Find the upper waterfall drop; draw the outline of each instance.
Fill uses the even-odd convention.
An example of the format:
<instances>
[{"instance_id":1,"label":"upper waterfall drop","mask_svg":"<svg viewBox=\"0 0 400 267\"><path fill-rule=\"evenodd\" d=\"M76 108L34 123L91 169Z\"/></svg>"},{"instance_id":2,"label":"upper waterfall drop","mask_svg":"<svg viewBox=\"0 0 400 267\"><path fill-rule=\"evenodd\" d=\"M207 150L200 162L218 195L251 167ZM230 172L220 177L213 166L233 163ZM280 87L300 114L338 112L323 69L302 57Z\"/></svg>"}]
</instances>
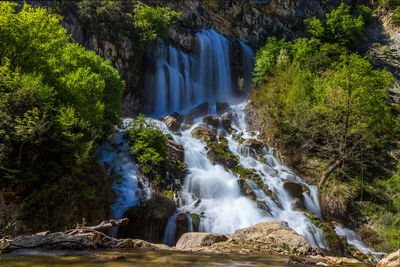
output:
<instances>
[{"instance_id":1,"label":"upper waterfall drop","mask_svg":"<svg viewBox=\"0 0 400 267\"><path fill-rule=\"evenodd\" d=\"M193 106L205 102L214 103L218 101L231 99L233 95L233 90L231 74L230 55L230 41L223 36L212 30L202 30L196 34L194 54L188 54L181 51L160 41L155 49L149 56L153 62L153 66L147 71L147 75L145 83L147 108L150 114L157 116L168 114L174 112L183 112Z\"/></svg>"},{"instance_id":2,"label":"upper waterfall drop","mask_svg":"<svg viewBox=\"0 0 400 267\"><path fill-rule=\"evenodd\" d=\"M244 82L243 86L246 91L250 91L251 90L252 80L252 74L255 64L255 56L253 51L248 45L243 42L239 40L240 46L241 44L241 49L243 65L243 78Z\"/></svg>"}]
</instances>

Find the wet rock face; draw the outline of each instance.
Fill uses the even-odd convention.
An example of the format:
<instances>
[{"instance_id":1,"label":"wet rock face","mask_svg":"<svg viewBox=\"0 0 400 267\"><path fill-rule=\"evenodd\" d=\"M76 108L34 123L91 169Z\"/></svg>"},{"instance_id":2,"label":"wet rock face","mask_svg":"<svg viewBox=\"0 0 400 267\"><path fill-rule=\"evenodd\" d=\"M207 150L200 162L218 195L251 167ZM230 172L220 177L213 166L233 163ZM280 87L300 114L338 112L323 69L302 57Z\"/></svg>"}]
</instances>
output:
<instances>
[{"instance_id":1,"label":"wet rock face","mask_svg":"<svg viewBox=\"0 0 400 267\"><path fill-rule=\"evenodd\" d=\"M184 150L183 146L177 143L170 139L168 139L167 142L167 158L168 158L166 166L167 171L171 174L177 179L183 182L185 174L184 151Z\"/></svg>"},{"instance_id":2,"label":"wet rock face","mask_svg":"<svg viewBox=\"0 0 400 267\"><path fill-rule=\"evenodd\" d=\"M216 111L218 115L220 115L227 111L230 107L228 103L226 102L217 102L216 105Z\"/></svg>"},{"instance_id":3,"label":"wet rock face","mask_svg":"<svg viewBox=\"0 0 400 267\"><path fill-rule=\"evenodd\" d=\"M217 164L221 165L227 169L231 169L240 164L238 158L230 151L228 146L223 143L219 143L213 142L208 144L209 152L208 150L207 156L213 164Z\"/></svg>"},{"instance_id":4,"label":"wet rock face","mask_svg":"<svg viewBox=\"0 0 400 267\"><path fill-rule=\"evenodd\" d=\"M201 117L207 115L208 113L209 104L206 102L201 104L200 104L191 110L190 111L188 115L192 117L193 118Z\"/></svg>"},{"instance_id":5,"label":"wet rock face","mask_svg":"<svg viewBox=\"0 0 400 267\"><path fill-rule=\"evenodd\" d=\"M124 217L129 218L129 223L120 227L118 231L118 238L136 238L158 243L162 243L165 228L169 218L176 212L176 206L174 201L161 194L156 194L149 200L142 200L139 206L132 207L127 211L125 212Z\"/></svg>"},{"instance_id":6,"label":"wet rock face","mask_svg":"<svg viewBox=\"0 0 400 267\"><path fill-rule=\"evenodd\" d=\"M203 117L203 123L205 123L211 126L212 128L217 129L218 127L219 122L219 118L216 116L210 115L206 115L208 116Z\"/></svg>"},{"instance_id":7,"label":"wet rock face","mask_svg":"<svg viewBox=\"0 0 400 267\"><path fill-rule=\"evenodd\" d=\"M161 119L171 131L178 131L180 128L184 120L184 116L181 115L176 112L172 114L164 117L162 118Z\"/></svg>"},{"instance_id":8,"label":"wet rock face","mask_svg":"<svg viewBox=\"0 0 400 267\"><path fill-rule=\"evenodd\" d=\"M239 186L241 190L242 193L247 196L251 198L249 199L256 200L256 198L255 194L251 188L246 182L245 180L241 179L239 181L238 179Z\"/></svg>"},{"instance_id":9,"label":"wet rock face","mask_svg":"<svg viewBox=\"0 0 400 267\"><path fill-rule=\"evenodd\" d=\"M176 228L175 237L175 241L179 240L182 235L188 232L189 232L188 218L186 213L180 213L176 219Z\"/></svg>"},{"instance_id":10,"label":"wet rock face","mask_svg":"<svg viewBox=\"0 0 400 267\"><path fill-rule=\"evenodd\" d=\"M197 127L193 129L191 133L194 138L207 142L214 141L216 141L216 134L211 130L207 128L203 127Z\"/></svg>"},{"instance_id":11,"label":"wet rock face","mask_svg":"<svg viewBox=\"0 0 400 267\"><path fill-rule=\"evenodd\" d=\"M248 147L256 150L257 151L261 151L263 149L264 145L263 143L255 139L245 139L247 140L243 141L243 145L244 145Z\"/></svg>"}]
</instances>

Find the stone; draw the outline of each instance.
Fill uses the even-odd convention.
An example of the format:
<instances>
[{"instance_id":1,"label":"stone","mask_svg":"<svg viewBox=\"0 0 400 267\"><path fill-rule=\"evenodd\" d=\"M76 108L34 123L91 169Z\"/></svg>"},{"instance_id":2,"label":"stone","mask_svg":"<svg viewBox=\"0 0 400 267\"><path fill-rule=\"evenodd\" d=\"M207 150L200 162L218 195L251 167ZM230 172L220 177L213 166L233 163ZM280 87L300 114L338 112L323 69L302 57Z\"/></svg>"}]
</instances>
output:
<instances>
[{"instance_id":1,"label":"stone","mask_svg":"<svg viewBox=\"0 0 400 267\"><path fill-rule=\"evenodd\" d=\"M378 262L377 267L399 267L400 265L400 249L388 255L384 258Z\"/></svg>"},{"instance_id":2,"label":"stone","mask_svg":"<svg viewBox=\"0 0 400 267\"><path fill-rule=\"evenodd\" d=\"M196 248L202 247L209 246L216 243L221 242L228 240L228 239L225 235L219 234L209 233L191 232L189 233L185 233L178 241L176 245L176 248L182 250L190 250Z\"/></svg>"},{"instance_id":3,"label":"stone","mask_svg":"<svg viewBox=\"0 0 400 267\"><path fill-rule=\"evenodd\" d=\"M247 146L248 147L257 150L255 151L259 151L263 149L264 145L263 143L257 140L253 139L247 139L243 141L243 145Z\"/></svg>"},{"instance_id":4,"label":"stone","mask_svg":"<svg viewBox=\"0 0 400 267\"><path fill-rule=\"evenodd\" d=\"M222 117L221 120L222 127L229 133L232 133L233 130L231 126L232 122L232 120L230 118L226 117Z\"/></svg>"},{"instance_id":5,"label":"stone","mask_svg":"<svg viewBox=\"0 0 400 267\"><path fill-rule=\"evenodd\" d=\"M208 102L206 102L201 104L200 104L191 110L190 109L189 115L195 118L204 116L208 114L208 110L209 106Z\"/></svg>"},{"instance_id":6,"label":"stone","mask_svg":"<svg viewBox=\"0 0 400 267\"><path fill-rule=\"evenodd\" d=\"M203 117L203 123L205 123L209 125L214 129L218 129L219 123L219 118L216 116L210 115L206 115L208 116Z\"/></svg>"},{"instance_id":7,"label":"stone","mask_svg":"<svg viewBox=\"0 0 400 267\"><path fill-rule=\"evenodd\" d=\"M284 188L292 197L301 199L304 198L303 193L304 192L306 192L308 188L303 184L301 183L286 179L282 179L284 184L283 186Z\"/></svg>"},{"instance_id":8,"label":"stone","mask_svg":"<svg viewBox=\"0 0 400 267\"><path fill-rule=\"evenodd\" d=\"M216 141L216 134L211 130L207 128L203 127L197 127L193 129L191 133L194 138L207 142L214 141Z\"/></svg>"},{"instance_id":9,"label":"stone","mask_svg":"<svg viewBox=\"0 0 400 267\"><path fill-rule=\"evenodd\" d=\"M227 169L231 169L239 164L239 161L237 157L232 153L227 145L222 143L212 143L207 146L209 149L207 153L207 156L213 164L217 164L221 165Z\"/></svg>"},{"instance_id":10,"label":"stone","mask_svg":"<svg viewBox=\"0 0 400 267\"><path fill-rule=\"evenodd\" d=\"M178 131L180 128L184 120L184 116L181 115L175 112L175 113L172 114L167 116L162 117L161 119L171 131Z\"/></svg>"},{"instance_id":11,"label":"stone","mask_svg":"<svg viewBox=\"0 0 400 267\"><path fill-rule=\"evenodd\" d=\"M156 192L150 200L141 200L140 206L135 206L130 208L124 213L124 217L128 218L129 220L128 224L119 227L118 234L118 238L137 238L156 243L162 243L165 229L169 218L176 212L176 205L174 201L167 197Z\"/></svg>"},{"instance_id":12,"label":"stone","mask_svg":"<svg viewBox=\"0 0 400 267\"><path fill-rule=\"evenodd\" d=\"M189 231L188 218L188 214L186 213L182 213L177 216L176 221L175 240L175 241L180 239L181 236Z\"/></svg>"},{"instance_id":13,"label":"stone","mask_svg":"<svg viewBox=\"0 0 400 267\"><path fill-rule=\"evenodd\" d=\"M194 123L193 119L195 119L191 116L186 116L185 119L184 123L182 127L182 130L186 130L192 127Z\"/></svg>"},{"instance_id":14,"label":"stone","mask_svg":"<svg viewBox=\"0 0 400 267\"><path fill-rule=\"evenodd\" d=\"M229 237L232 239L240 239L257 243L264 244L269 244L273 243L278 246L285 244L292 251L297 251L305 255L313 252L315 249L304 237L298 234L288 227L287 223L275 221L270 222L266 222L260 223L254 226L238 230Z\"/></svg>"},{"instance_id":15,"label":"stone","mask_svg":"<svg viewBox=\"0 0 400 267\"><path fill-rule=\"evenodd\" d=\"M230 107L228 103L226 102L216 102L216 111L218 115L220 115L227 111Z\"/></svg>"},{"instance_id":16,"label":"stone","mask_svg":"<svg viewBox=\"0 0 400 267\"><path fill-rule=\"evenodd\" d=\"M251 188L246 182L247 181L243 179L239 179L238 182L240 188L242 193L250 198L250 199L255 200L256 200L256 196L252 189Z\"/></svg>"},{"instance_id":17,"label":"stone","mask_svg":"<svg viewBox=\"0 0 400 267\"><path fill-rule=\"evenodd\" d=\"M167 171L171 174L177 179L183 182L185 174L185 167L184 150L183 146L177 143L170 139L168 139L167 142L167 158L168 158L166 166Z\"/></svg>"}]
</instances>

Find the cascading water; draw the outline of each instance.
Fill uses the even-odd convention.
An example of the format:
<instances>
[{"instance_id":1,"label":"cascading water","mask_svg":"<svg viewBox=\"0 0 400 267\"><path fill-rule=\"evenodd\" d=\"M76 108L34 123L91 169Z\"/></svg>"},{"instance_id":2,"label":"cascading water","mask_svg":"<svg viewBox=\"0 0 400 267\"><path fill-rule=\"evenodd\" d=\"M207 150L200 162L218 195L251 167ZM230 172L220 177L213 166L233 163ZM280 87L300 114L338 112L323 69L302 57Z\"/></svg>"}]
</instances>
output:
<instances>
[{"instance_id":1,"label":"cascading water","mask_svg":"<svg viewBox=\"0 0 400 267\"><path fill-rule=\"evenodd\" d=\"M255 57L253 52L251 48L243 42L239 40L240 46L241 44L243 67L243 72L244 88L247 92L251 89L252 81L252 73L254 68L255 62Z\"/></svg>"},{"instance_id":2,"label":"cascading water","mask_svg":"<svg viewBox=\"0 0 400 267\"><path fill-rule=\"evenodd\" d=\"M327 247L323 232L313 224L305 214L295 209L296 199L285 190L283 179L302 184L309 191L303 193L305 207L321 218L317 188L306 184L288 168L282 165L274 158L272 149L264 149L262 161L256 151L240 144L233 134L227 136L229 149L236 155L244 168L252 169L261 177L262 181L277 198L273 199L253 182L246 180L247 185L253 190L258 202L264 202L268 209L260 208L259 204L245 196L241 191L238 181L238 177L220 165L214 165L207 157L207 151L203 142L192 137L191 130L203 123L199 117L190 128L178 134L169 131L163 122L155 121L165 133L171 134L173 140L184 147L185 161L188 172L181 192L182 198L176 203L180 205L177 211L168 221L164 236L164 244L175 245L176 221L179 214L188 213L188 231L193 231L193 225L190 214L195 214L200 217L199 231L221 233L231 233L238 229L254 225L260 222L275 220L285 221L296 232L306 237L310 243L322 248ZM221 100L231 100L233 92L229 56L229 41L212 30L204 30L196 34L195 54L190 55L160 42L153 54L154 66L148 71L146 87L149 97L148 105L152 106L151 113L158 116L174 112L184 113L195 105L206 101L212 104ZM122 137L124 131L118 131L118 136L108 144L103 145L97 152L105 166L111 166L123 176L122 182L113 186L120 196L112 208L114 218L120 218L130 206L139 205L139 199L151 197L151 189L148 181L139 174L137 166L132 160ZM247 103L233 105L229 111L235 135L241 135L241 139L257 139L257 135L253 135L247 131L244 109ZM243 76L246 86L251 84L251 70L254 65L254 54L246 44L240 42L243 56ZM218 134L226 134L219 122ZM143 189L139 189L138 182L144 184ZM215 105L210 109L215 111ZM358 242L352 242L358 247Z\"/></svg>"},{"instance_id":3,"label":"cascading water","mask_svg":"<svg viewBox=\"0 0 400 267\"><path fill-rule=\"evenodd\" d=\"M171 46L167 46L160 41L156 48L150 56L155 65L148 71L146 80L147 104L149 113L157 115L162 115L169 114L176 111L183 111L193 106L207 101L211 103L222 100L231 98L233 93L232 84L229 52L230 42L225 38L212 30L203 30L196 34L195 50L193 55L184 53Z\"/></svg>"}]
</instances>

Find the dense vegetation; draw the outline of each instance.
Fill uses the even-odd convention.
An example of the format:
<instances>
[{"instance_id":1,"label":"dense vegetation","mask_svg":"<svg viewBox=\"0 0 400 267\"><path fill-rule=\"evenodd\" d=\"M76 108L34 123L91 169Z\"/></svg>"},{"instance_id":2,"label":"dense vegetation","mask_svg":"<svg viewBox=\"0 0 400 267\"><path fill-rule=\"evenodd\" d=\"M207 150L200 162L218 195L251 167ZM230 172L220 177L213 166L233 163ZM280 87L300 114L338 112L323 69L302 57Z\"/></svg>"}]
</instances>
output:
<instances>
[{"instance_id":1,"label":"dense vegetation","mask_svg":"<svg viewBox=\"0 0 400 267\"><path fill-rule=\"evenodd\" d=\"M400 1L398 0L378 0L377 2L379 6L388 10L393 13L392 18L393 25L400 26Z\"/></svg>"},{"instance_id":2,"label":"dense vegetation","mask_svg":"<svg viewBox=\"0 0 400 267\"><path fill-rule=\"evenodd\" d=\"M269 132L286 147L293 149L297 148L296 152L317 161L321 172L319 184L323 194L334 194L336 201L346 200L338 205L351 206L345 211L358 220L371 218L377 221L375 227L386 239L381 248L389 250L395 248L399 241L395 232L400 230L399 220L400 216L398 202L400 194L397 187L392 187L390 183L399 183L397 174L389 180L381 179L391 175L386 168L397 169L389 159L388 146L397 136L398 123L392 113L392 107L388 100L388 90L394 81L392 74L385 70L375 70L368 60L350 50L360 38L371 15L371 10L364 6L359 6L352 11L350 7L342 4L339 8L327 14L325 22L313 17L305 21L311 37L298 39L292 42L270 38L265 46L257 52L254 78L259 88L252 94L252 101L263 109L269 119ZM383 226L377 219L385 214L387 220Z\"/></svg>"},{"instance_id":3,"label":"dense vegetation","mask_svg":"<svg viewBox=\"0 0 400 267\"><path fill-rule=\"evenodd\" d=\"M162 169L165 169L167 156L167 146L166 148L167 136L152 122L147 120L141 115L132 121L126 137L127 137L131 152L139 164L142 173L151 179L156 187L161 187L165 186L162 182L164 173Z\"/></svg>"},{"instance_id":4,"label":"dense vegetation","mask_svg":"<svg viewBox=\"0 0 400 267\"><path fill-rule=\"evenodd\" d=\"M92 156L95 146L113 133L113 125L119 123L121 112L121 97L124 87L118 73L108 62L77 44L68 43L69 37L60 24L60 16L49 14L46 9L24 5L21 11L16 12L17 4L2 1L0 8L0 189L6 192L13 192L13 198L22 208L24 221L46 228L54 229L80 221L81 217L86 217L87 221L99 220L108 216L108 209L113 200L110 179Z\"/></svg>"}]
</instances>

